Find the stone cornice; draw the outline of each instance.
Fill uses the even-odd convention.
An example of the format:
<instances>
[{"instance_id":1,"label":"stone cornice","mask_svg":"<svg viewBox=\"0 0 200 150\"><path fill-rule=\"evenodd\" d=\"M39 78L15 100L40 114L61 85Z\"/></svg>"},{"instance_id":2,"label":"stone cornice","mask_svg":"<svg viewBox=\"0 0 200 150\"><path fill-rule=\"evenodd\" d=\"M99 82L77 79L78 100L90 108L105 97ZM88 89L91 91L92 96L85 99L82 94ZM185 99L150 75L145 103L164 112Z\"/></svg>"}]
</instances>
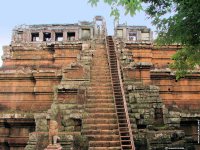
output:
<instances>
[{"instance_id":1,"label":"stone cornice","mask_svg":"<svg viewBox=\"0 0 200 150\"><path fill-rule=\"evenodd\" d=\"M14 118L0 118L0 124L1 126L5 126L7 128L16 127L31 126L35 126L35 119L33 118L16 118L12 117Z\"/></svg>"},{"instance_id":2,"label":"stone cornice","mask_svg":"<svg viewBox=\"0 0 200 150\"><path fill-rule=\"evenodd\" d=\"M37 72L33 73L33 75L34 79L38 79L36 80L40 79L44 80L44 79L48 80L51 79L52 81L52 79L56 80L61 79L61 75L56 73L57 72Z\"/></svg>"},{"instance_id":3,"label":"stone cornice","mask_svg":"<svg viewBox=\"0 0 200 150\"><path fill-rule=\"evenodd\" d=\"M125 43L125 48L136 49L143 49L158 50L177 50L182 48L183 47L179 44L169 45L165 45L161 46L155 45L152 43L144 43L140 42L142 43Z\"/></svg>"},{"instance_id":4,"label":"stone cornice","mask_svg":"<svg viewBox=\"0 0 200 150\"><path fill-rule=\"evenodd\" d=\"M69 43L65 44L61 44L63 45L59 44L57 45L56 43L54 46L54 48L57 49L75 49L82 50L82 43Z\"/></svg>"},{"instance_id":5,"label":"stone cornice","mask_svg":"<svg viewBox=\"0 0 200 150\"><path fill-rule=\"evenodd\" d=\"M12 49L10 50L15 51L28 51L43 50L54 50L54 48L59 49L76 49L81 50L82 48L82 42L78 42L74 41L76 42L68 42L58 43L54 42L48 43L37 43L37 47L35 44L13 44L12 47Z\"/></svg>"},{"instance_id":6,"label":"stone cornice","mask_svg":"<svg viewBox=\"0 0 200 150\"><path fill-rule=\"evenodd\" d=\"M151 70L150 73L151 79L167 79L165 78L170 79L176 79L176 77L174 73L169 70ZM186 74L185 79L200 79L200 74L199 72L195 72L192 74L187 75Z\"/></svg>"},{"instance_id":7,"label":"stone cornice","mask_svg":"<svg viewBox=\"0 0 200 150\"><path fill-rule=\"evenodd\" d=\"M32 73L28 74L19 73L21 74L17 73L6 73L0 72L0 80L25 80L30 79L28 80L33 79L33 77Z\"/></svg>"}]
</instances>

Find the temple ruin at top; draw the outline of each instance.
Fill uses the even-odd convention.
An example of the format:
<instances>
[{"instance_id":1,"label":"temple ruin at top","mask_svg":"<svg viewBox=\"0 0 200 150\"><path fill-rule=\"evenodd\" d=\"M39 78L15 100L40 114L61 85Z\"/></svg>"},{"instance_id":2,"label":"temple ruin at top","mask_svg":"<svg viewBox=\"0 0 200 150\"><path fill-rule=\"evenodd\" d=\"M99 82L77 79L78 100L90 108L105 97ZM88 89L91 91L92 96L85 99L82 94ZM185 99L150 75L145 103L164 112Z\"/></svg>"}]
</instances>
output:
<instances>
[{"instance_id":1,"label":"temple ruin at top","mask_svg":"<svg viewBox=\"0 0 200 150\"><path fill-rule=\"evenodd\" d=\"M178 44L158 46L153 42L153 32L145 26L138 26L122 24L116 24L114 30L114 36L107 36L106 20L101 16L95 16L92 22L84 21L74 24L57 24L25 25L14 27L11 44L3 47L3 65L0 70L0 149L5 150L48 150L57 149L69 150L73 149L106 150L155 150L182 149L187 150L200 149L199 144L200 134L198 130L200 123L200 102L199 98L200 94L200 75L198 70L195 70L184 78L176 81L175 70L170 69L169 65L174 61L170 57L183 47Z\"/></svg>"},{"instance_id":2,"label":"temple ruin at top","mask_svg":"<svg viewBox=\"0 0 200 150\"><path fill-rule=\"evenodd\" d=\"M103 17L99 16L98 16L96 17L95 17L93 22L88 22L86 21L80 22L76 24L53 24L31 25L24 25L16 27L13 31L12 42L12 44L20 44L18 43L25 44L25 43L32 44L39 44L43 43L43 44L47 43L56 44L75 41L83 41L95 39L100 38L105 38L106 34L106 23ZM128 26L124 24L118 24L115 30L115 35L116 37L124 40L124 41L135 42L153 42L153 33L150 29L145 26Z\"/></svg>"}]
</instances>

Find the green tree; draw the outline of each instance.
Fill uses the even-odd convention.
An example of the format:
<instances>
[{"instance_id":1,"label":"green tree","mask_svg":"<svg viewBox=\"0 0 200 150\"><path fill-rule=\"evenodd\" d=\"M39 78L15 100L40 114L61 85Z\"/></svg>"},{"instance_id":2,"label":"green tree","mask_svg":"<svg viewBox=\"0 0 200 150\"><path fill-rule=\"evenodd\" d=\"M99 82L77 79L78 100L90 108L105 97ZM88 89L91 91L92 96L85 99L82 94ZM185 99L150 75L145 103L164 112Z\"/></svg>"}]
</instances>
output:
<instances>
[{"instance_id":1,"label":"green tree","mask_svg":"<svg viewBox=\"0 0 200 150\"><path fill-rule=\"evenodd\" d=\"M125 15L126 14L130 14L132 17L138 11L142 9L142 3L147 4L147 7L143 8L146 13L152 20L152 24L156 26L158 33L158 38L154 41L160 44L174 44L176 43L181 44L183 48L176 53L172 58L174 62L171 66L171 68L175 69L177 78L183 77L194 69L200 65L200 0L104 0L104 4L105 3L111 6L111 15L118 19L120 15L119 10L120 6L124 7L126 11ZM89 3L96 6L100 0L89 0Z\"/></svg>"}]
</instances>

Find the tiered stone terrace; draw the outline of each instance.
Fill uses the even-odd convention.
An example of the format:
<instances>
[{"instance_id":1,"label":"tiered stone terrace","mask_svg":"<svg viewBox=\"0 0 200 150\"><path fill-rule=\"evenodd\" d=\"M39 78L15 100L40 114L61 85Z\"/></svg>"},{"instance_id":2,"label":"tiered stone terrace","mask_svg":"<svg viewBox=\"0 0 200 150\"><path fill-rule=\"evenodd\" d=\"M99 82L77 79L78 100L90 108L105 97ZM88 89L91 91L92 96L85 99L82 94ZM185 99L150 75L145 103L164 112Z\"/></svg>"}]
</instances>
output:
<instances>
[{"instance_id":1,"label":"tiered stone terrace","mask_svg":"<svg viewBox=\"0 0 200 150\"><path fill-rule=\"evenodd\" d=\"M69 149L73 147L73 141L76 136L80 136L87 137L89 141L89 149L123 149L120 137L119 127L116 107L114 102L113 87L108 63L107 50L105 39L106 35L106 24L103 17L97 15L92 22L80 22L76 24L33 25L27 26L20 26L14 29L11 44L3 47L3 65L0 69L0 120L1 124L0 129L0 149L5 150L20 150L24 149L29 150L40 150L46 148L48 144L49 120L57 120L59 127L58 134L61 138L60 143L64 149ZM197 119L200 119L200 102L199 98L200 94L200 81L199 70L177 81L174 74L173 70L169 69L169 65L172 61L171 56L182 47L179 45L172 45L159 47L153 44L152 32L149 28L142 26L136 26L116 25L114 39L113 51L117 52L117 58L120 64L121 73L124 86L125 93L133 136L137 150L163 148L167 146L182 146L186 149L194 146L198 149L196 132L197 128Z\"/></svg>"}]
</instances>

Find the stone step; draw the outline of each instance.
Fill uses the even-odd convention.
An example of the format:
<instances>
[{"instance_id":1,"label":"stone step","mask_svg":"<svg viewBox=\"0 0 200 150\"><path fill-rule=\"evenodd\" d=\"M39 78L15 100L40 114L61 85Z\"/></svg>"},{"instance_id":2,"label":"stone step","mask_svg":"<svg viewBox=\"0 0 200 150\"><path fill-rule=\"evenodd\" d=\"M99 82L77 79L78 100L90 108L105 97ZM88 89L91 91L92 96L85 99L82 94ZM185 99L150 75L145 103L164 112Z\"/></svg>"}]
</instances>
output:
<instances>
[{"instance_id":1,"label":"stone step","mask_svg":"<svg viewBox=\"0 0 200 150\"><path fill-rule=\"evenodd\" d=\"M100 75L91 76L90 80L91 79L90 81L92 82L95 81L106 81L110 83L112 80L111 81L111 76L109 75L98 74Z\"/></svg>"},{"instance_id":2,"label":"stone step","mask_svg":"<svg viewBox=\"0 0 200 150\"><path fill-rule=\"evenodd\" d=\"M110 72L110 70L108 69L102 69L98 67L95 67L95 69L91 69L91 73L95 73L98 72L96 73L103 72Z\"/></svg>"},{"instance_id":3,"label":"stone step","mask_svg":"<svg viewBox=\"0 0 200 150\"><path fill-rule=\"evenodd\" d=\"M97 50L94 54L94 56L103 56L101 55L107 56L107 52L105 50L105 48L101 50L99 48L97 53Z\"/></svg>"},{"instance_id":4,"label":"stone step","mask_svg":"<svg viewBox=\"0 0 200 150\"><path fill-rule=\"evenodd\" d=\"M95 52L93 56L93 58L98 58L100 55L103 59L104 58L107 56L107 52L104 50L96 52Z\"/></svg>"},{"instance_id":5,"label":"stone step","mask_svg":"<svg viewBox=\"0 0 200 150\"><path fill-rule=\"evenodd\" d=\"M91 71L91 75L97 76L95 75L97 75L101 77L108 76L110 75L110 71L102 71L98 70L100 71Z\"/></svg>"},{"instance_id":6,"label":"stone step","mask_svg":"<svg viewBox=\"0 0 200 150\"><path fill-rule=\"evenodd\" d=\"M95 67L95 69L91 69L90 72L93 73L105 72L109 72L110 74L110 70L108 69L103 68L105 69L103 69L99 67Z\"/></svg>"},{"instance_id":7,"label":"stone step","mask_svg":"<svg viewBox=\"0 0 200 150\"><path fill-rule=\"evenodd\" d=\"M98 59L93 59L92 62L92 66L98 67L96 66L108 67L109 62L107 58L102 58Z\"/></svg>"},{"instance_id":8,"label":"stone step","mask_svg":"<svg viewBox=\"0 0 200 150\"><path fill-rule=\"evenodd\" d=\"M111 82L112 77L111 79L111 75L110 72L104 73L98 72L98 71L95 73L90 74L94 76L90 76L93 77L97 78L95 77L99 78L103 78L108 77L105 79L109 79Z\"/></svg>"},{"instance_id":9,"label":"stone step","mask_svg":"<svg viewBox=\"0 0 200 150\"><path fill-rule=\"evenodd\" d=\"M99 70L104 71L110 71L109 66L108 68L108 64L106 64L99 66L91 64L93 65L93 66L90 71L94 71L93 70L95 71L99 69Z\"/></svg>"},{"instance_id":10,"label":"stone step","mask_svg":"<svg viewBox=\"0 0 200 150\"><path fill-rule=\"evenodd\" d=\"M97 125L104 124L117 124L117 119L112 118L112 119L103 118L105 119L94 118L90 118L88 119L84 119L83 122L85 124L99 124Z\"/></svg>"},{"instance_id":11,"label":"stone step","mask_svg":"<svg viewBox=\"0 0 200 150\"><path fill-rule=\"evenodd\" d=\"M109 65L110 64L106 61L98 61L100 62L91 63L91 70L94 70L98 68L99 69L103 69L101 70L105 69L106 70L110 70Z\"/></svg>"},{"instance_id":12,"label":"stone step","mask_svg":"<svg viewBox=\"0 0 200 150\"><path fill-rule=\"evenodd\" d=\"M100 93L101 94L113 94L113 91L110 89L89 89L88 88L87 93L92 94Z\"/></svg>"},{"instance_id":13,"label":"stone step","mask_svg":"<svg viewBox=\"0 0 200 150\"><path fill-rule=\"evenodd\" d=\"M121 150L121 147L119 146L117 147L89 147L89 150Z\"/></svg>"},{"instance_id":14,"label":"stone step","mask_svg":"<svg viewBox=\"0 0 200 150\"><path fill-rule=\"evenodd\" d=\"M107 134L109 135L85 135L88 137L89 141L119 141L120 140L120 136L118 135L110 134L112 135Z\"/></svg>"},{"instance_id":15,"label":"stone step","mask_svg":"<svg viewBox=\"0 0 200 150\"><path fill-rule=\"evenodd\" d=\"M110 80L108 81L111 82L111 76L106 76L102 75L104 76L100 75L98 76L91 76L91 81L99 79L97 80L104 80L102 81L106 80Z\"/></svg>"},{"instance_id":16,"label":"stone step","mask_svg":"<svg viewBox=\"0 0 200 150\"><path fill-rule=\"evenodd\" d=\"M96 54L103 53L107 54L106 47L102 48L98 48L96 47L95 55Z\"/></svg>"},{"instance_id":17,"label":"stone step","mask_svg":"<svg viewBox=\"0 0 200 150\"><path fill-rule=\"evenodd\" d=\"M110 65L107 64L110 64L106 61L98 61L100 62L91 63L91 65L94 69L94 67L97 68L106 68Z\"/></svg>"},{"instance_id":18,"label":"stone step","mask_svg":"<svg viewBox=\"0 0 200 150\"><path fill-rule=\"evenodd\" d=\"M91 71L97 71L98 69L102 71L110 71L110 69L108 65L107 64L105 65L98 65L100 66L94 65L96 66L91 67Z\"/></svg>"},{"instance_id":19,"label":"stone step","mask_svg":"<svg viewBox=\"0 0 200 150\"><path fill-rule=\"evenodd\" d=\"M87 98L92 99L113 99L113 95L109 94L110 95L102 95L98 93L95 95L87 95Z\"/></svg>"},{"instance_id":20,"label":"stone step","mask_svg":"<svg viewBox=\"0 0 200 150\"><path fill-rule=\"evenodd\" d=\"M106 82L111 84L111 78L108 77L110 76L94 76L90 79L90 83L97 81L97 82L102 81L108 81Z\"/></svg>"},{"instance_id":21,"label":"stone step","mask_svg":"<svg viewBox=\"0 0 200 150\"><path fill-rule=\"evenodd\" d=\"M109 69L109 63L107 59L101 60L103 59L99 60L93 60L91 64L92 64L92 68L101 67L101 68L105 68Z\"/></svg>"},{"instance_id":22,"label":"stone step","mask_svg":"<svg viewBox=\"0 0 200 150\"><path fill-rule=\"evenodd\" d=\"M107 55L106 51L99 51L101 52L96 52L93 56L93 58L97 58L102 57L100 58L105 58Z\"/></svg>"},{"instance_id":23,"label":"stone step","mask_svg":"<svg viewBox=\"0 0 200 150\"><path fill-rule=\"evenodd\" d=\"M94 59L98 59L99 58L103 59L107 58L107 53L103 51L101 52L95 53L93 56Z\"/></svg>"},{"instance_id":24,"label":"stone step","mask_svg":"<svg viewBox=\"0 0 200 150\"><path fill-rule=\"evenodd\" d=\"M100 118L98 119L105 118L109 119L112 118L117 118L117 117L116 113L93 113L89 115L86 117L96 118Z\"/></svg>"},{"instance_id":25,"label":"stone step","mask_svg":"<svg viewBox=\"0 0 200 150\"><path fill-rule=\"evenodd\" d=\"M97 71L99 68L99 71L110 71L109 66L108 68L108 64L105 64L100 66L94 65L93 66L91 69L91 71Z\"/></svg>"},{"instance_id":26,"label":"stone step","mask_svg":"<svg viewBox=\"0 0 200 150\"><path fill-rule=\"evenodd\" d=\"M95 70L93 71L95 71L99 69L102 71L110 71L109 64L107 63L103 63L105 64L99 64L101 65L96 64L92 64L93 68L92 66L91 71Z\"/></svg>"},{"instance_id":27,"label":"stone step","mask_svg":"<svg viewBox=\"0 0 200 150\"><path fill-rule=\"evenodd\" d=\"M87 99L87 103L91 103L90 104L94 103L98 106L99 103L106 103L111 104L109 103L114 103L114 99L97 99L99 100L95 99Z\"/></svg>"},{"instance_id":28,"label":"stone step","mask_svg":"<svg viewBox=\"0 0 200 150\"><path fill-rule=\"evenodd\" d=\"M129 144L130 145L122 145L122 149L127 150L131 150L132 148L133 147Z\"/></svg>"},{"instance_id":29,"label":"stone step","mask_svg":"<svg viewBox=\"0 0 200 150\"><path fill-rule=\"evenodd\" d=\"M97 72L94 76L94 74L90 74L92 75L91 78L92 79L109 79L111 82L111 75L109 74L104 75L106 74L99 74L101 73L97 74Z\"/></svg>"},{"instance_id":30,"label":"stone step","mask_svg":"<svg viewBox=\"0 0 200 150\"><path fill-rule=\"evenodd\" d=\"M99 103L98 106L96 104L92 103L93 104L89 103L88 104L87 103L85 107L88 108L97 108L95 107L102 108L115 108L115 107L114 103L109 103L111 104L105 103Z\"/></svg>"},{"instance_id":31,"label":"stone step","mask_svg":"<svg viewBox=\"0 0 200 150\"><path fill-rule=\"evenodd\" d=\"M100 86L111 86L113 84L109 83L104 83L100 84ZM95 85L97 84L92 82L90 85L91 86Z\"/></svg>"},{"instance_id":32,"label":"stone step","mask_svg":"<svg viewBox=\"0 0 200 150\"><path fill-rule=\"evenodd\" d=\"M91 70L95 70L99 69L104 70L110 70L110 68L107 62L101 63L99 61L99 64L96 64L92 63Z\"/></svg>"},{"instance_id":33,"label":"stone step","mask_svg":"<svg viewBox=\"0 0 200 150\"><path fill-rule=\"evenodd\" d=\"M91 81L93 84L100 83L105 84L110 83L111 85L111 81L107 79L103 79L97 78L96 79L92 79Z\"/></svg>"},{"instance_id":34,"label":"stone step","mask_svg":"<svg viewBox=\"0 0 200 150\"><path fill-rule=\"evenodd\" d=\"M84 131L91 130L118 130L118 124L83 124L83 129Z\"/></svg>"},{"instance_id":35,"label":"stone step","mask_svg":"<svg viewBox=\"0 0 200 150\"><path fill-rule=\"evenodd\" d=\"M97 62L93 63L95 62L91 63L91 70L94 70L98 68L98 69L102 69L103 71L103 69L108 70L110 70L108 61L100 61L98 62Z\"/></svg>"},{"instance_id":36,"label":"stone step","mask_svg":"<svg viewBox=\"0 0 200 150\"><path fill-rule=\"evenodd\" d=\"M95 90L99 89L97 90L112 90L112 87L111 86L101 87L100 89L98 85L98 87L96 86L90 86L86 89L93 90L93 89Z\"/></svg>"},{"instance_id":37,"label":"stone step","mask_svg":"<svg viewBox=\"0 0 200 150\"><path fill-rule=\"evenodd\" d=\"M107 52L105 51L100 51L102 52L98 52L94 53L93 58L96 59L101 58L105 59L107 55Z\"/></svg>"},{"instance_id":38,"label":"stone step","mask_svg":"<svg viewBox=\"0 0 200 150\"><path fill-rule=\"evenodd\" d=\"M113 147L120 146L120 141L90 141L89 143L90 147Z\"/></svg>"},{"instance_id":39,"label":"stone step","mask_svg":"<svg viewBox=\"0 0 200 150\"><path fill-rule=\"evenodd\" d=\"M86 108L86 111L89 113L115 113L116 112L114 108Z\"/></svg>"},{"instance_id":40,"label":"stone step","mask_svg":"<svg viewBox=\"0 0 200 150\"><path fill-rule=\"evenodd\" d=\"M107 85L105 86L110 86L113 84L109 81L110 82L106 81L108 82L104 81L100 80L102 79L97 80L99 79L95 79L91 80L91 81L89 85L90 86L97 85L102 86L100 85L104 86Z\"/></svg>"},{"instance_id":41,"label":"stone step","mask_svg":"<svg viewBox=\"0 0 200 150\"><path fill-rule=\"evenodd\" d=\"M106 71L110 70L108 63L107 62L103 64L102 62L100 65L94 64L92 64L91 71L95 70L93 71L95 71L99 69L102 71Z\"/></svg>"},{"instance_id":42,"label":"stone step","mask_svg":"<svg viewBox=\"0 0 200 150\"><path fill-rule=\"evenodd\" d=\"M96 83L94 84L95 83L91 84L93 83L89 84L89 87L93 88L97 87L101 89L106 88L104 87L109 87L111 90L112 88L111 84L112 85L111 83L99 84ZM106 84L107 84L107 85L106 86Z\"/></svg>"},{"instance_id":43,"label":"stone step","mask_svg":"<svg viewBox=\"0 0 200 150\"><path fill-rule=\"evenodd\" d=\"M91 88L96 89L112 89L112 86L106 85L101 85L103 86L97 85L94 85L90 86Z\"/></svg>"},{"instance_id":44,"label":"stone step","mask_svg":"<svg viewBox=\"0 0 200 150\"><path fill-rule=\"evenodd\" d=\"M88 97L93 96L101 96L107 98L113 98L113 94L111 92L109 93L100 92L102 93L98 92L100 93L95 92L97 93L92 92L88 92L87 95Z\"/></svg>"},{"instance_id":45,"label":"stone step","mask_svg":"<svg viewBox=\"0 0 200 150\"><path fill-rule=\"evenodd\" d=\"M103 69L104 68L109 69L108 66L109 68L109 63L106 61L100 61L98 62L97 62L93 63L95 62L91 63L92 69L98 68L102 68Z\"/></svg>"},{"instance_id":46,"label":"stone step","mask_svg":"<svg viewBox=\"0 0 200 150\"><path fill-rule=\"evenodd\" d=\"M90 77L99 78L107 78L111 79L111 75L110 74L104 75L106 74L96 74L98 73L94 74Z\"/></svg>"},{"instance_id":47,"label":"stone step","mask_svg":"<svg viewBox=\"0 0 200 150\"><path fill-rule=\"evenodd\" d=\"M104 87L98 88L95 86L88 86L87 90L92 91L92 92L95 91L112 91L112 86ZM100 86L100 85L99 84L99 86Z\"/></svg>"},{"instance_id":48,"label":"stone step","mask_svg":"<svg viewBox=\"0 0 200 150\"><path fill-rule=\"evenodd\" d=\"M108 71L93 71L95 72L91 71L91 75L97 76L98 75L100 77L109 76L110 74L110 72Z\"/></svg>"},{"instance_id":49,"label":"stone step","mask_svg":"<svg viewBox=\"0 0 200 150\"><path fill-rule=\"evenodd\" d=\"M103 57L107 56L107 51L106 53L105 49L100 50L99 48L97 53L97 50L94 54L94 56L105 56Z\"/></svg>"},{"instance_id":50,"label":"stone step","mask_svg":"<svg viewBox=\"0 0 200 150\"><path fill-rule=\"evenodd\" d=\"M113 129L115 130L84 130L81 132L85 135L119 135L119 133L118 129Z\"/></svg>"},{"instance_id":51,"label":"stone step","mask_svg":"<svg viewBox=\"0 0 200 150\"><path fill-rule=\"evenodd\" d=\"M109 73L105 73L96 72L92 73L89 75L100 78L103 77L111 77L110 72Z\"/></svg>"},{"instance_id":52,"label":"stone step","mask_svg":"<svg viewBox=\"0 0 200 150\"><path fill-rule=\"evenodd\" d=\"M93 63L93 65L97 65L106 66L104 65L108 64L108 60L103 58L99 58L97 59L93 59L92 65Z\"/></svg>"},{"instance_id":53,"label":"stone step","mask_svg":"<svg viewBox=\"0 0 200 150\"><path fill-rule=\"evenodd\" d=\"M91 57L95 60L102 59L107 59L107 55L108 56L106 52L103 52L99 53L94 53L93 57Z\"/></svg>"},{"instance_id":54,"label":"stone step","mask_svg":"<svg viewBox=\"0 0 200 150\"><path fill-rule=\"evenodd\" d=\"M95 53L93 57L94 57L94 58L98 56L100 56L104 58L106 55L107 57L107 52L104 50L96 52Z\"/></svg>"},{"instance_id":55,"label":"stone step","mask_svg":"<svg viewBox=\"0 0 200 150\"><path fill-rule=\"evenodd\" d=\"M109 64L107 60L102 60L104 61L95 60L97 61L93 60L93 61L96 61L91 63L91 66L92 64L91 69L99 68L104 69L108 69L109 70L110 69L108 64ZM99 62L98 63L98 61L99 61Z\"/></svg>"}]
</instances>

